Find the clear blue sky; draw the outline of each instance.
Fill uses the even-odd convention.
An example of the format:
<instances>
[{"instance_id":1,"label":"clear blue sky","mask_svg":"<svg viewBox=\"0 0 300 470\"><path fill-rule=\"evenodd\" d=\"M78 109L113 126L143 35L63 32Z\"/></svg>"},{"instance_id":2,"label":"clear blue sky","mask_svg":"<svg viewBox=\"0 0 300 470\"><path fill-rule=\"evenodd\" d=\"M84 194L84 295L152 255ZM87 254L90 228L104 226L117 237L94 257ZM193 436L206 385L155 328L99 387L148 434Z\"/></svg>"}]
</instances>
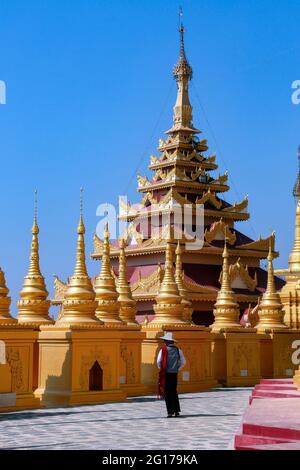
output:
<instances>
[{"instance_id":1,"label":"clear blue sky","mask_svg":"<svg viewBox=\"0 0 300 470\"><path fill-rule=\"evenodd\" d=\"M92 252L92 236L98 220L95 213L98 203L117 202L117 194L127 194L132 202L137 200L135 176L138 168L143 175L151 153L156 153L158 139L170 126L176 89L171 72L178 55L177 15L179 2L167 0L47 0L2 0L0 6L0 80L5 80L7 87L7 105L0 105L1 205L0 262L5 272L13 299L13 310L27 269L31 234L34 188L39 190L39 211L41 267L51 293L54 272L64 279L73 272L80 185L85 187L84 203L87 253ZM249 195L251 220L236 227L252 237L268 235L271 228L277 231L277 247L282 254L277 266L285 267L293 236L295 206L291 193L297 170L296 150L300 140L300 107L291 103L291 83L300 77L299 0L183 0L187 55L194 69L191 97L194 108L194 123L208 139L211 152L216 151L221 172L228 168L232 189L226 196L230 203ZM88 266L91 275L97 274L99 266L89 259Z\"/></svg>"}]
</instances>

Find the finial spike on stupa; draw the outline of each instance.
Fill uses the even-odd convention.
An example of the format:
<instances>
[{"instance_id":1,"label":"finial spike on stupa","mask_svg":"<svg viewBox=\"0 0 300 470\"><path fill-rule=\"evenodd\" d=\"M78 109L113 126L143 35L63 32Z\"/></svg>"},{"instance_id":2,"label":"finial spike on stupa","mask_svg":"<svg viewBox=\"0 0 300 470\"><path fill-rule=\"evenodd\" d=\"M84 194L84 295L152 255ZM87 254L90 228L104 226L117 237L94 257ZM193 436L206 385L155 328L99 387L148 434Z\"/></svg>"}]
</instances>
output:
<instances>
[{"instance_id":1,"label":"finial spike on stupa","mask_svg":"<svg viewBox=\"0 0 300 470\"><path fill-rule=\"evenodd\" d=\"M85 228L83 220L83 187L81 187L80 190L80 215L78 227L77 232L78 234L82 234L82 236L85 232Z\"/></svg>"},{"instance_id":2,"label":"finial spike on stupa","mask_svg":"<svg viewBox=\"0 0 300 470\"><path fill-rule=\"evenodd\" d=\"M192 69L186 57L184 40L184 36L185 30L182 20L183 12L181 7L180 6L179 13L179 27L178 32L179 30L180 46L179 57L177 63L174 67L173 72L174 78L178 81L184 76L186 76L189 81L192 77Z\"/></svg>"},{"instance_id":3,"label":"finial spike on stupa","mask_svg":"<svg viewBox=\"0 0 300 470\"><path fill-rule=\"evenodd\" d=\"M37 221L37 217L38 199L38 194L36 189L34 192L34 217L32 230L32 234L37 234L39 233L39 229Z\"/></svg>"}]
</instances>

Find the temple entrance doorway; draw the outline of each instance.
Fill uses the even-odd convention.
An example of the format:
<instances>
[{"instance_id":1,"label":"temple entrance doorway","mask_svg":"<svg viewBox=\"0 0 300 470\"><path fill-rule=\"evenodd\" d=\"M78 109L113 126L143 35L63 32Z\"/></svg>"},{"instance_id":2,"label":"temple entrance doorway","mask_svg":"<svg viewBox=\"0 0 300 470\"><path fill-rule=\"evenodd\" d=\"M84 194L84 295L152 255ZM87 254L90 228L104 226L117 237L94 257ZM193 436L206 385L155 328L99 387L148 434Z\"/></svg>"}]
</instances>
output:
<instances>
[{"instance_id":1,"label":"temple entrance doorway","mask_svg":"<svg viewBox=\"0 0 300 470\"><path fill-rule=\"evenodd\" d=\"M101 367L97 361L96 360L89 372L89 391L99 391L103 390L103 371Z\"/></svg>"}]
</instances>

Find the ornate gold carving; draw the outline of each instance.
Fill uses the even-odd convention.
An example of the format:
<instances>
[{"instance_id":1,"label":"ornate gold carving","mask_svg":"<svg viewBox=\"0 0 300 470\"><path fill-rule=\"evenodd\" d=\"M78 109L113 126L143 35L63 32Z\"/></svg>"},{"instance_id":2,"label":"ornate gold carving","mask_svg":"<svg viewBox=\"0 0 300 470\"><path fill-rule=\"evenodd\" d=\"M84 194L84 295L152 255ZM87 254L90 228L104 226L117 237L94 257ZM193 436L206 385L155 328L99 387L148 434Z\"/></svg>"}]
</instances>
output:
<instances>
[{"instance_id":1,"label":"ornate gold carving","mask_svg":"<svg viewBox=\"0 0 300 470\"><path fill-rule=\"evenodd\" d=\"M148 179L147 177L144 177L140 175L138 175L137 178L138 182L138 186L139 188L147 186L149 186L151 183Z\"/></svg>"},{"instance_id":2,"label":"ornate gold carving","mask_svg":"<svg viewBox=\"0 0 300 470\"><path fill-rule=\"evenodd\" d=\"M10 365L12 377L12 391L19 393L26 391L26 387L23 380L23 366L19 350L15 348L8 346L6 349L6 362Z\"/></svg>"},{"instance_id":3,"label":"ornate gold carving","mask_svg":"<svg viewBox=\"0 0 300 470\"><path fill-rule=\"evenodd\" d=\"M55 275L54 278L54 302L59 303L57 302L62 302L64 299L67 288L67 283L65 283L59 279L59 277Z\"/></svg>"},{"instance_id":4,"label":"ornate gold carving","mask_svg":"<svg viewBox=\"0 0 300 470\"><path fill-rule=\"evenodd\" d=\"M268 251L269 247L269 243L271 242L272 246L272 251L274 248L274 238L271 234L271 236L264 239L260 237L258 240L248 243L241 245L239 245L239 249L252 250L264 251Z\"/></svg>"},{"instance_id":5,"label":"ornate gold carving","mask_svg":"<svg viewBox=\"0 0 300 470\"><path fill-rule=\"evenodd\" d=\"M225 175L218 175L220 176L216 179L212 181L211 180L211 184L218 184L223 185L227 182L228 178L228 173L227 171L223 174Z\"/></svg>"},{"instance_id":6,"label":"ornate gold carving","mask_svg":"<svg viewBox=\"0 0 300 470\"><path fill-rule=\"evenodd\" d=\"M255 275L254 279L250 277L248 270L248 266L244 267L239 257L237 261L235 264L230 265L229 271L230 281L232 285L235 279L240 277L249 289L250 291L254 291L257 285L257 274L255 271ZM222 272L221 275L222 277Z\"/></svg>"},{"instance_id":7,"label":"ornate gold carving","mask_svg":"<svg viewBox=\"0 0 300 470\"><path fill-rule=\"evenodd\" d=\"M149 276L142 278L140 274L139 280L132 284L131 289L134 294L136 294L139 292L150 293L150 292L156 295L157 295L158 291L159 291L159 287L162 281L164 271L159 264L157 268L153 273L152 272Z\"/></svg>"},{"instance_id":8,"label":"ornate gold carving","mask_svg":"<svg viewBox=\"0 0 300 470\"><path fill-rule=\"evenodd\" d=\"M205 202L209 202L215 207L218 209L220 209L222 205L222 202L216 198L215 193L211 192L210 188L209 187L208 191L203 194L202 197L197 197L196 202L196 204L205 204Z\"/></svg>"},{"instance_id":9,"label":"ornate gold carving","mask_svg":"<svg viewBox=\"0 0 300 470\"><path fill-rule=\"evenodd\" d=\"M223 208L222 211L227 212L236 212L238 213L243 211L247 209L248 205L248 196L245 196L244 200L240 203L235 203L234 205L227 207Z\"/></svg>"},{"instance_id":10,"label":"ornate gold carving","mask_svg":"<svg viewBox=\"0 0 300 470\"><path fill-rule=\"evenodd\" d=\"M233 377L240 377L240 370L247 370L250 377L255 375L255 367L253 362L255 359L253 356L253 348L249 345L245 343L238 343L233 349L233 358L232 373Z\"/></svg>"},{"instance_id":11,"label":"ornate gold carving","mask_svg":"<svg viewBox=\"0 0 300 470\"><path fill-rule=\"evenodd\" d=\"M94 346L90 351L88 355L84 355L81 357L80 372L79 381L82 391L89 391L89 372L96 360L99 364L103 371L103 389L109 389L112 384L112 375L111 373L112 367L109 355L106 355L98 346Z\"/></svg>"},{"instance_id":12,"label":"ornate gold carving","mask_svg":"<svg viewBox=\"0 0 300 470\"><path fill-rule=\"evenodd\" d=\"M205 240L209 243L216 239L217 234L221 232L224 236L224 238L227 237L227 241L233 246L236 241L236 236L235 232L231 231L227 224L224 222L222 218L217 222L213 223L209 229L205 231Z\"/></svg>"},{"instance_id":13,"label":"ornate gold carving","mask_svg":"<svg viewBox=\"0 0 300 470\"><path fill-rule=\"evenodd\" d=\"M136 374L135 367L134 355L132 351L130 351L126 345L122 343L121 346L121 356L125 363L126 367L126 383L128 384L132 384L136 383L137 378Z\"/></svg>"}]
</instances>

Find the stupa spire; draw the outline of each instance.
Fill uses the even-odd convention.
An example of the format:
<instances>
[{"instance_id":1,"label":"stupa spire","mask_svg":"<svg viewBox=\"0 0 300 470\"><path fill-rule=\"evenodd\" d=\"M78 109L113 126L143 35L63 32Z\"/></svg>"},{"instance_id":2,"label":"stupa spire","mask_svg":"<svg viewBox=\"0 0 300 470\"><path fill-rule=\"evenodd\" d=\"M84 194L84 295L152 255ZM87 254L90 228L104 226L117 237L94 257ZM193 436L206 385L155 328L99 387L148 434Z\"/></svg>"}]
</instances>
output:
<instances>
[{"instance_id":1,"label":"stupa spire","mask_svg":"<svg viewBox=\"0 0 300 470\"><path fill-rule=\"evenodd\" d=\"M37 191L35 191L34 200L34 214L32 230L32 238L30 256L29 267L28 272L24 279L23 287L19 294L21 298L18 303L18 319L19 323L26 323L45 324L53 322L49 315L50 302L47 298L48 294L46 287L44 278L40 270L39 257L39 242L38 240L39 228L37 220Z\"/></svg>"},{"instance_id":2,"label":"stupa spire","mask_svg":"<svg viewBox=\"0 0 300 470\"><path fill-rule=\"evenodd\" d=\"M193 131L194 129L192 123L192 108L189 97L189 81L192 77L192 69L186 57L184 38L185 29L180 18L179 32L180 42L179 58L173 69L173 75L177 83L177 99L174 108L174 126L169 132L173 132L177 130L186 130Z\"/></svg>"},{"instance_id":3,"label":"stupa spire","mask_svg":"<svg viewBox=\"0 0 300 470\"><path fill-rule=\"evenodd\" d=\"M6 284L5 275L2 269L0 267L0 324L9 323L15 323L17 320L10 315L10 309L11 299L8 295L9 293L9 289L8 289Z\"/></svg>"},{"instance_id":4,"label":"stupa spire","mask_svg":"<svg viewBox=\"0 0 300 470\"><path fill-rule=\"evenodd\" d=\"M183 316L184 320L191 322L192 320L192 314L193 310L191 301L188 299L187 290L184 285L184 274L182 266L182 248L179 239L176 250L176 261L175 278L179 291L179 293L182 299L182 304L184 309L183 312Z\"/></svg>"},{"instance_id":5,"label":"stupa spire","mask_svg":"<svg viewBox=\"0 0 300 470\"><path fill-rule=\"evenodd\" d=\"M238 303L236 301L236 296L231 287L229 268L229 255L227 245L227 238L225 233L225 240L223 254L223 264L222 275L221 288L218 293L217 300L215 304L214 312L215 320L212 326L212 331L219 331L225 328L240 328L241 326L239 322L239 314L240 312Z\"/></svg>"},{"instance_id":6,"label":"stupa spire","mask_svg":"<svg viewBox=\"0 0 300 470\"><path fill-rule=\"evenodd\" d=\"M273 260L274 257L272 249L273 240L275 240L275 234L271 237L269 242L268 265L268 277L267 286L266 290L263 295L260 303L258 312L259 316L259 321L256 327L259 331L263 330L281 328L286 328L286 326L283 322L284 313L282 304L279 293L276 291L274 275Z\"/></svg>"},{"instance_id":7,"label":"stupa spire","mask_svg":"<svg viewBox=\"0 0 300 470\"><path fill-rule=\"evenodd\" d=\"M137 324L135 319L136 313L136 303L132 296L132 292L127 278L126 267L125 240L122 237L119 242L120 251L119 260L119 273L117 285L117 290L119 294L118 301L120 305L120 319L129 324Z\"/></svg>"},{"instance_id":8,"label":"stupa spire","mask_svg":"<svg viewBox=\"0 0 300 470\"><path fill-rule=\"evenodd\" d=\"M99 322L95 316L95 311L97 304L95 300L95 293L92 286L91 280L87 273L85 253L85 244L84 240L85 228L83 220L82 208L83 204L83 190L81 187L80 194L80 212L79 223L77 229L77 238L76 261L73 275L69 279L62 306L62 314L56 323L81 324L95 322Z\"/></svg>"},{"instance_id":9,"label":"stupa spire","mask_svg":"<svg viewBox=\"0 0 300 470\"><path fill-rule=\"evenodd\" d=\"M293 189L293 195L296 201L296 212L295 229L295 233L294 244L291 252L289 258L289 268L290 272L300 275L300 145L298 151L298 166L299 164L297 179Z\"/></svg>"},{"instance_id":10,"label":"stupa spire","mask_svg":"<svg viewBox=\"0 0 300 470\"><path fill-rule=\"evenodd\" d=\"M119 316L120 305L118 301L119 294L118 294L114 277L112 273L110 259L110 249L108 224L106 224L104 232L104 237L102 255L102 262L100 274L96 277L94 287L96 294L97 307L96 312L96 316L105 323L123 323Z\"/></svg>"},{"instance_id":11,"label":"stupa spire","mask_svg":"<svg viewBox=\"0 0 300 470\"><path fill-rule=\"evenodd\" d=\"M183 308L182 301L177 284L175 279L173 266L174 260L174 250L173 246L174 242L173 226L169 226L169 236L167 242L165 260L165 270L163 279L160 285L159 292L156 298L156 304L154 308L156 315L152 323L168 324L183 323Z\"/></svg>"}]
</instances>

